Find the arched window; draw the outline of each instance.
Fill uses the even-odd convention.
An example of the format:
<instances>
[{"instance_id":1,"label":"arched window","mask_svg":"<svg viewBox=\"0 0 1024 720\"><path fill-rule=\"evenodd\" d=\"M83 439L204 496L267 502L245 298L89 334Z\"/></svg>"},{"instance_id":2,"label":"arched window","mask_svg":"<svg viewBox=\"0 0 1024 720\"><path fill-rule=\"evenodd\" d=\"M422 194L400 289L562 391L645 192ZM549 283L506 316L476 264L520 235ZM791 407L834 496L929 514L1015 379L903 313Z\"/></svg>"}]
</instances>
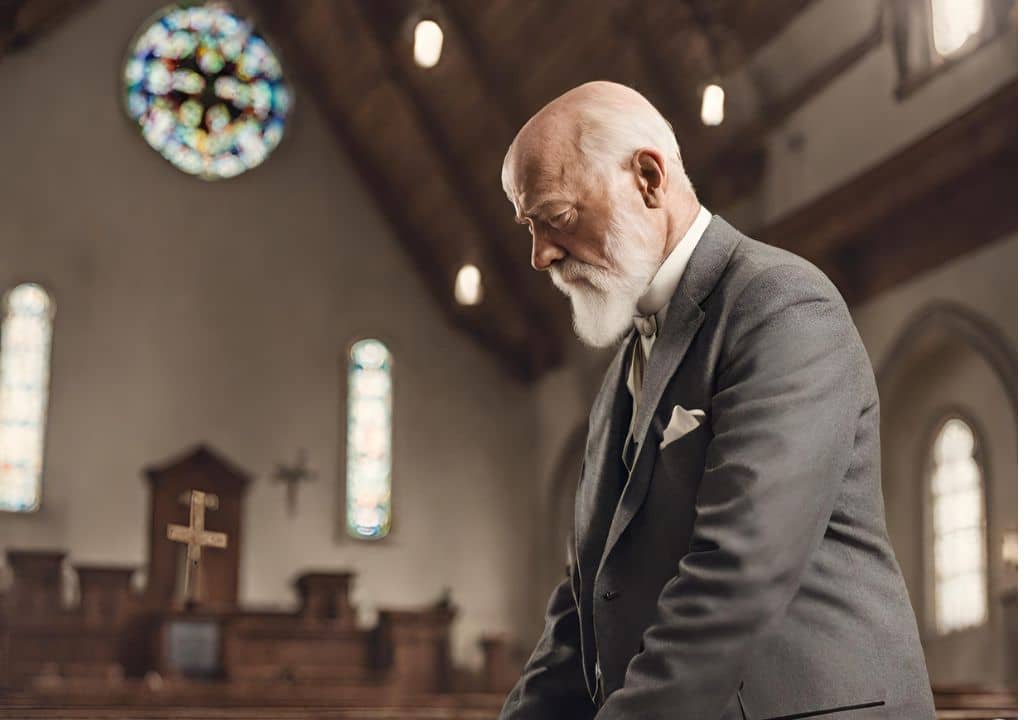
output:
<instances>
[{"instance_id":1,"label":"arched window","mask_svg":"<svg viewBox=\"0 0 1024 720\"><path fill-rule=\"evenodd\" d=\"M353 344L349 353L347 411L346 526L348 534L356 538L379 539L388 534L391 524L392 357L386 346L377 339L363 339Z\"/></svg>"},{"instance_id":2,"label":"arched window","mask_svg":"<svg viewBox=\"0 0 1024 720\"><path fill-rule=\"evenodd\" d=\"M931 535L935 629L941 634L983 624L987 617L987 563L984 496L981 469L977 460L977 439L971 426L960 417L950 417L943 421L931 446L930 479Z\"/></svg>"},{"instance_id":3,"label":"arched window","mask_svg":"<svg viewBox=\"0 0 1024 720\"><path fill-rule=\"evenodd\" d=\"M2 324L0 328L0 511L30 512L38 509L41 497L41 478L48 390L53 308L52 301L43 288L36 284L28 283L15 287L4 298Z\"/></svg>"}]
</instances>

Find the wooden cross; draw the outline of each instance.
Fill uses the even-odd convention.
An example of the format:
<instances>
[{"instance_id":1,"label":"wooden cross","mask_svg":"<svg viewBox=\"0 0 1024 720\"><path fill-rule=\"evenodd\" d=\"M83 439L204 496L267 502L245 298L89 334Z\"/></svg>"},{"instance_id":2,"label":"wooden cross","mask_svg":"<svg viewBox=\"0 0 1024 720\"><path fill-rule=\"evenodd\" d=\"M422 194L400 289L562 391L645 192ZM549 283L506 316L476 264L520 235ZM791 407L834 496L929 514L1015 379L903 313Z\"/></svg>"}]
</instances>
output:
<instances>
[{"instance_id":1,"label":"wooden cross","mask_svg":"<svg viewBox=\"0 0 1024 720\"><path fill-rule=\"evenodd\" d=\"M298 485L302 481L313 480L317 475L306 466L306 450L300 450L295 464L290 466L282 463L277 464L273 479L287 483L287 503L289 514L293 514L296 506Z\"/></svg>"},{"instance_id":2,"label":"wooden cross","mask_svg":"<svg viewBox=\"0 0 1024 720\"><path fill-rule=\"evenodd\" d=\"M199 600L200 565L201 551L202 547L227 548L227 534L205 530L205 509L217 510L218 499L216 495L192 490L182 496L182 500L190 505L189 526L169 524L167 528L167 536L169 540L187 544L187 557L185 581L185 596L187 605L193 605Z\"/></svg>"}]
</instances>

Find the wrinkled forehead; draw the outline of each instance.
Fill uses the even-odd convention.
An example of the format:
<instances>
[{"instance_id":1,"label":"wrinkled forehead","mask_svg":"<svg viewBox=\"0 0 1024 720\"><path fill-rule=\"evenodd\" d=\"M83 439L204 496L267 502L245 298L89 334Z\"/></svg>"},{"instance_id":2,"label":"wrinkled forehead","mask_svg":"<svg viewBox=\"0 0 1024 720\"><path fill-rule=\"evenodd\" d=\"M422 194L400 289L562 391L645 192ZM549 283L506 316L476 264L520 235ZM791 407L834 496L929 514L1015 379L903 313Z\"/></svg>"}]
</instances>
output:
<instances>
[{"instance_id":1,"label":"wrinkled forehead","mask_svg":"<svg viewBox=\"0 0 1024 720\"><path fill-rule=\"evenodd\" d=\"M572 193L578 181L579 155L572 143L550 137L532 138L517 138L510 152L510 198L519 210L530 207L536 199L562 193Z\"/></svg>"}]
</instances>

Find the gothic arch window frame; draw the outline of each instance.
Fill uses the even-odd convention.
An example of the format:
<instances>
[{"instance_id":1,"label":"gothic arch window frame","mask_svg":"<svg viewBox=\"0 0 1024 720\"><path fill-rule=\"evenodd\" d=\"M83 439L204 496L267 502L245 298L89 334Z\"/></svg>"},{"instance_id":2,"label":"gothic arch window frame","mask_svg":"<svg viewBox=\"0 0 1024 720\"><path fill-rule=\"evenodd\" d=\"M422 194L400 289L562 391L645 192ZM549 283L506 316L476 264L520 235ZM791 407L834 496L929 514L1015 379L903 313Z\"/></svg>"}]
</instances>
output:
<instances>
[{"instance_id":1,"label":"gothic arch window frame","mask_svg":"<svg viewBox=\"0 0 1024 720\"><path fill-rule=\"evenodd\" d=\"M396 341L388 333L367 332L352 334L345 344L340 366L342 376L340 410L341 432L338 492L339 521L337 525L339 541L353 541L380 544L392 541L395 530L395 428L396 386ZM358 534L352 531L349 520L349 501L352 490L350 476L350 439L351 435L350 410L353 397L351 378L353 367L353 351L357 344L370 340L379 342L388 352L389 395L388 432L388 512L386 532L378 536Z\"/></svg>"},{"instance_id":2,"label":"gothic arch window frame","mask_svg":"<svg viewBox=\"0 0 1024 720\"><path fill-rule=\"evenodd\" d=\"M39 289L45 296L47 304L45 311L48 317L44 364L45 386L43 394L38 433L39 444L35 483L35 498L32 504L21 507L8 507L0 504L0 512L15 514L30 514L38 512L42 508L43 488L43 479L45 475L45 463L49 424L48 420L50 402L52 394L52 364L56 307L54 294L42 280L26 279L14 283L6 290L0 293L0 368L3 362L3 348L8 317L8 304L13 293L24 287L33 286ZM3 373L0 369L0 383L3 383ZM0 406L0 423L3 417L3 410ZM4 397L0 390L0 403Z\"/></svg>"},{"instance_id":3,"label":"gothic arch window frame","mask_svg":"<svg viewBox=\"0 0 1024 720\"><path fill-rule=\"evenodd\" d=\"M941 330L949 339L975 351L992 368L1004 389L1010 410L1016 421L1017 413L1017 358L1016 347L992 321L977 311L959 303L946 300L933 300L912 313L902 324L902 328L890 343L877 369L876 380L883 403L891 388L891 384L900 371L904 360L923 336L933 330Z\"/></svg>"},{"instance_id":4,"label":"gothic arch window frame","mask_svg":"<svg viewBox=\"0 0 1024 720\"><path fill-rule=\"evenodd\" d=\"M925 636L929 638L943 638L978 630L987 626L992 620L992 600L994 596L991 540L988 529L992 509L989 476L990 463L987 441L974 414L962 405L946 405L931 417L920 453L920 464L917 476L920 480L920 494L923 510L923 527L922 560L925 608ZM981 496L981 509L980 528L983 553L981 568L984 574L983 589L985 594L983 606L984 612L981 622L945 631L941 630L938 623L937 603L938 587L935 566L935 531L934 527L932 475L935 466L933 456L935 445L947 422L954 419L963 422L971 431L974 443L972 456L979 470L979 492Z\"/></svg>"}]
</instances>

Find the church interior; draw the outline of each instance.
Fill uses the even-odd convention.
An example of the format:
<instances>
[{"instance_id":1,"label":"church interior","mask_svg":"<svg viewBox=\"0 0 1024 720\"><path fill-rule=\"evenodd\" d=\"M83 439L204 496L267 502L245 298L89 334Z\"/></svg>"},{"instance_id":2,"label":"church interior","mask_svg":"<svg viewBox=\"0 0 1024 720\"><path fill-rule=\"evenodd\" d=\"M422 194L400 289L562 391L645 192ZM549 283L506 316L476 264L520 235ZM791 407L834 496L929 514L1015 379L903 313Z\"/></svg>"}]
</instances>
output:
<instances>
[{"instance_id":1,"label":"church interior","mask_svg":"<svg viewBox=\"0 0 1024 720\"><path fill-rule=\"evenodd\" d=\"M579 83L604 78L636 87L670 120L701 203L749 236L809 258L842 292L873 364L880 397L883 492L888 530L914 606L940 719L1017 718L1017 0L343 0L183 2L168 0L3 0L0 4L0 554L0 717L206 717L395 718L495 718L541 632L547 596L563 576L590 407L610 356L575 339L567 300L530 263L530 239L500 188L501 159L519 127L546 102Z\"/></svg>"}]
</instances>

